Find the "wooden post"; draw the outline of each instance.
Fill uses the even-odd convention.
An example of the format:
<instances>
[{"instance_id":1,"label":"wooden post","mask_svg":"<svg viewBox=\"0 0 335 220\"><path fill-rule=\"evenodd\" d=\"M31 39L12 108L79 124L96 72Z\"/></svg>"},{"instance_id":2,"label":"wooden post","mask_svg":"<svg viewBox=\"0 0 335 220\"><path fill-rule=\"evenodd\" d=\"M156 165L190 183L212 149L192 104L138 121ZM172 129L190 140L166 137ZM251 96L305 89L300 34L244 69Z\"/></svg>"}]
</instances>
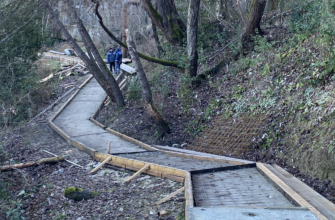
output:
<instances>
[{"instance_id":1,"label":"wooden post","mask_svg":"<svg viewBox=\"0 0 335 220\"><path fill-rule=\"evenodd\" d=\"M135 174L126 180L125 182L129 182L130 181L139 175L144 171L148 169L149 169L150 165L151 164L148 164L146 165L135 173Z\"/></svg>"},{"instance_id":2,"label":"wooden post","mask_svg":"<svg viewBox=\"0 0 335 220\"><path fill-rule=\"evenodd\" d=\"M107 153L108 154L110 154L110 146L111 142L108 142Z\"/></svg>"},{"instance_id":3,"label":"wooden post","mask_svg":"<svg viewBox=\"0 0 335 220\"><path fill-rule=\"evenodd\" d=\"M185 187L182 187L182 188L173 193L168 196L164 198L155 204L157 205L161 204L167 201L171 198L175 196L181 192L185 190Z\"/></svg>"}]
</instances>

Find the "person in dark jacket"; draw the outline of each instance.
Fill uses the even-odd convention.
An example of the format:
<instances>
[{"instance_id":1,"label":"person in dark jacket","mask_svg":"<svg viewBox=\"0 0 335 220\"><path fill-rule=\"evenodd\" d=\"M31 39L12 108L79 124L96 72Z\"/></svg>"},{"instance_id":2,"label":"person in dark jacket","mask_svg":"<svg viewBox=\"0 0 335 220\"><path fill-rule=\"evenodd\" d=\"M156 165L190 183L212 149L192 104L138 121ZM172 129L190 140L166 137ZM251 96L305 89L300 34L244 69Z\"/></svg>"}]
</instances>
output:
<instances>
[{"instance_id":1,"label":"person in dark jacket","mask_svg":"<svg viewBox=\"0 0 335 220\"><path fill-rule=\"evenodd\" d=\"M120 69L120 67L122 63L122 53L120 49L118 48L116 48L116 52L115 65L115 71L117 75L121 70Z\"/></svg>"},{"instance_id":2,"label":"person in dark jacket","mask_svg":"<svg viewBox=\"0 0 335 220\"><path fill-rule=\"evenodd\" d=\"M110 48L109 52L107 53L107 57L106 59L107 61L110 65L110 70L113 74L113 72L115 68L115 63L116 53L113 48Z\"/></svg>"}]
</instances>

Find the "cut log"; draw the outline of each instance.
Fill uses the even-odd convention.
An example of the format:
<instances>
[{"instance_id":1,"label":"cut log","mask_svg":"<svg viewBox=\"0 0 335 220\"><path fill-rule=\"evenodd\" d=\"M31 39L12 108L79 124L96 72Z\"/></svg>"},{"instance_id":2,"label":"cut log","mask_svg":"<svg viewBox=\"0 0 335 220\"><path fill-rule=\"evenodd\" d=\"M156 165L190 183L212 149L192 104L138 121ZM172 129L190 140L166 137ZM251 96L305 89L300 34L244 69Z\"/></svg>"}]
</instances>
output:
<instances>
[{"instance_id":1,"label":"cut log","mask_svg":"<svg viewBox=\"0 0 335 220\"><path fill-rule=\"evenodd\" d=\"M51 164L58 163L60 161L64 161L65 159L64 157L60 156L61 157L43 158L36 162L31 162L16 164L5 166L0 168L0 171L3 172L9 171L13 170L13 168L17 169L21 169L29 167L34 166L45 164Z\"/></svg>"}]
</instances>

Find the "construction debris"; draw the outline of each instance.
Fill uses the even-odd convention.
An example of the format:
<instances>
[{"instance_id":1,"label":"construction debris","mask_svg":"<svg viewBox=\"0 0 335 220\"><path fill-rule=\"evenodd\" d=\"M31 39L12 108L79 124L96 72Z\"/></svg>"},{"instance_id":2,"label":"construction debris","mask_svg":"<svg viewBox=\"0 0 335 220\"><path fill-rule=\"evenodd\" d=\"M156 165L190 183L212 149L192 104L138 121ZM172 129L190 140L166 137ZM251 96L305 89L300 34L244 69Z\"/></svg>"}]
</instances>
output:
<instances>
[{"instance_id":1,"label":"construction debris","mask_svg":"<svg viewBox=\"0 0 335 220\"><path fill-rule=\"evenodd\" d=\"M76 64L74 65L70 65L62 66L62 71L59 72L55 74L50 74L48 77L44 78L38 82L42 83L46 82L53 78L54 76L59 75L59 79L60 79L64 78L61 76L64 75L64 77L67 77L71 75L77 74L81 76L84 75L88 74L89 72L86 67L80 64Z\"/></svg>"}]
</instances>

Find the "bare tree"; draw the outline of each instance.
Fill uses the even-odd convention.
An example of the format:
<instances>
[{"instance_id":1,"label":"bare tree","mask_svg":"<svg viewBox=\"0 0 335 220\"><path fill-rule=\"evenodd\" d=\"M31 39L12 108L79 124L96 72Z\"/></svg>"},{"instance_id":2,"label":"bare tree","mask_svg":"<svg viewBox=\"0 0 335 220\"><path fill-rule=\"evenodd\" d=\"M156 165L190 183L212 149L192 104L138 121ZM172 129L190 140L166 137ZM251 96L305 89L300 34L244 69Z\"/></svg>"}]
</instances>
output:
<instances>
[{"instance_id":1,"label":"bare tree","mask_svg":"<svg viewBox=\"0 0 335 220\"><path fill-rule=\"evenodd\" d=\"M103 19L100 13L99 12L99 8L100 4L99 0L91 0L95 5L95 13L97 16L100 24L103 29L108 35L110 37L116 42L122 46L123 47L128 49L128 46L118 39L106 26L103 21ZM148 56L142 53L138 52L139 57L140 57L150 62L152 62L160 64L166 66L170 66L175 67L181 69L178 62L172 61L168 61Z\"/></svg>"},{"instance_id":2,"label":"bare tree","mask_svg":"<svg viewBox=\"0 0 335 220\"><path fill-rule=\"evenodd\" d=\"M126 32L127 38L128 50L133 61L135 66L135 68L141 84L144 102L146 107L154 121L154 122L158 127L162 136L166 133L170 133L170 129L168 125L163 118L159 113L154 105L152 98L152 93L150 87L150 85L145 74L137 52L136 49L135 44L133 41L129 30L127 28Z\"/></svg>"},{"instance_id":3,"label":"bare tree","mask_svg":"<svg viewBox=\"0 0 335 220\"><path fill-rule=\"evenodd\" d=\"M70 0L70 3L73 8L73 14L76 20L78 29L81 35L86 47L93 52L95 60L90 59L84 52L69 33L66 29L62 23L58 18L58 16L52 8L48 1L49 0L41 0L41 2L44 7L49 15L51 19L61 32L65 38L73 48L78 55L84 62L87 66L90 71L100 84L107 94L112 100L116 101L117 106L122 107L124 106L124 100L121 92L114 78L110 75L106 65L101 58L94 44L82 22L77 15L74 9L72 2Z\"/></svg>"},{"instance_id":4,"label":"bare tree","mask_svg":"<svg viewBox=\"0 0 335 220\"><path fill-rule=\"evenodd\" d=\"M249 16L247 27L242 37L242 50L243 54L247 54L248 53L253 49L254 45L254 41L251 37L256 35L256 29L261 36L265 33L261 30L260 25L260 23L263 15L267 0L253 0L252 3L252 7Z\"/></svg>"},{"instance_id":5,"label":"bare tree","mask_svg":"<svg viewBox=\"0 0 335 220\"><path fill-rule=\"evenodd\" d=\"M189 5L188 13L187 34L187 46L188 56L189 68L187 68L188 75L191 77L196 77L197 73L198 63L197 39L198 23L199 12L200 6L200 0L190 0Z\"/></svg>"},{"instance_id":6,"label":"bare tree","mask_svg":"<svg viewBox=\"0 0 335 220\"><path fill-rule=\"evenodd\" d=\"M184 23L180 18L174 2L174 0L157 0L157 10L153 5L151 0L141 0L143 6L147 13L150 17L153 23L160 29L164 32L167 39L171 44L175 45L182 44L183 39L187 36L185 34L186 32L186 27Z\"/></svg>"}]
</instances>

